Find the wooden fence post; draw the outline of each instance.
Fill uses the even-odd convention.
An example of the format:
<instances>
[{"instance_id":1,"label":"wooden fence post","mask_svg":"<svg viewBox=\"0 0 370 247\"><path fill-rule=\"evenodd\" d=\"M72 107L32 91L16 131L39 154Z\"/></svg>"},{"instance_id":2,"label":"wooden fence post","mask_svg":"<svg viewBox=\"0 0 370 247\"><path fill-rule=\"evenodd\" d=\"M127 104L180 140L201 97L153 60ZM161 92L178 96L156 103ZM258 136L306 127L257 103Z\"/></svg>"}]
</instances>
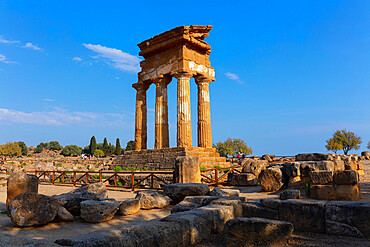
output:
<instances>
[{"instance_id":1,"label":"wooden fence post","mask_svg":"<svg viewBox=\"0 0 370 247\"><path fill-rule=\"evenodd\" d=\"M52 183L54 186L55 175L55 171L53 169L52 179Z\"/></svg>"},{"instance_id":2,"label":"wooden fence post","mask_svg":"<svg viewBox=\"0 0 370 247\"><path fill-rule=\"evenodd\" d=\"M218 168L215 168L215 178L216 182L215 186L218 187Z\"/></svg>"},{"instance_id":3,"label":"wooden fence post","mask_svg":"<svg viewBox=\"0 0 370 247\"><path fill-rule=\"evenodd\" d=\"M102 171L100 169L99 174L99 182L102 182Z\"/></svg>"},{"instance_id":4,"label":"wooden fence post","mask_svg":"<svg viewBox=\"0 0 370 247\"><path fill-rule=\"evenodd\" d=\"M132 176L131 181L132 179L131 183L132 181L132 191L134 191L134 180L135 182L134 177L134 171L132 171Z\"/></svg>"},{"instance_id":5,"label":"wooden fence post","mask_svg":"<svg viewBox=\"0 0 370 247\"><path fill-rule=\"evenodd\" d=\"M73 171L73 185L75 188L76 184L76 171Z\"/></svg>"}]
</instances>

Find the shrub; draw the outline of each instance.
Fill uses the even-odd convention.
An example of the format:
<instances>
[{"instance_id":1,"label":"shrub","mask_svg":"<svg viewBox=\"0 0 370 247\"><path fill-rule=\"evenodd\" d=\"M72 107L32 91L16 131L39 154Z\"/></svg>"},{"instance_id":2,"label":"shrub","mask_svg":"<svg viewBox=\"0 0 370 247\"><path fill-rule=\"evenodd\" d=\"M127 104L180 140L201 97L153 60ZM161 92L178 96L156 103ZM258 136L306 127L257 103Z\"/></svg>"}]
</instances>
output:
<instances>
[{"instance_id":1,"label":"shrub","mask_svg":"<svg viewBox=\"0 0 370 247\"><path fill-rule=\"evenodd\" d=\"M3 145L0 145L0 155L9 156L21 156L22 154L22 150L18 143L14 142L9 142Z\"/></svg>"},{"instance_id":2,"label":"shrub","mask_svg":"<svg viewBox=\"0 0 370 247\"><path fill-rule=\"evenodd\" d=\"M75 156L81 155L82 151L82 148L76 145L68 145L63 148L62 153L65 156L77 155Z\"/></svg>"},{"instance_id":3,"label":"shrub","mask_svg":"<svg viewBox=\"0 0 370 247\"><path fill-rule=\"evenodd\" d=\"M115 172L121 172L122 170L121 166L116 166L114 169Z\"/></svg>"},{"instance_id":4,"label":"shrub","mask_svg":"<svg viewBox=\"0 0 370 247\"><path fill-rule=\"evenodd\" d=\"M104 157L105 155L103 151L99 149L96 149L94 152L94 156L99 157L97 156L101 157Z\"/></svg>"}]
</instances>

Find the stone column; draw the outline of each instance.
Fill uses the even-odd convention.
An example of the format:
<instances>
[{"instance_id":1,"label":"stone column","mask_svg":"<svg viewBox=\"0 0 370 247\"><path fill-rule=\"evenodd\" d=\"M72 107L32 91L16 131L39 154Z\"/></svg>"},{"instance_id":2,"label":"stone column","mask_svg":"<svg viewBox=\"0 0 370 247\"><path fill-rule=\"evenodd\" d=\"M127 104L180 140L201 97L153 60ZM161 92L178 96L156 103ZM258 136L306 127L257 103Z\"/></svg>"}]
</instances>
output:
<instances>
[{"instance_id":1,"label":"stone column","mask_svg":"<svg viewBox=\"0 0 370 247\"><path fill-rule=\"evenodd\" d=\"M133 87L137 90L136 99L136 104L135 125L135 150L147 149L147 109L146 96L146 92L149 86L148 84L144 84L143 82L139 82L135 84L133 84Z\"/></svg>"},{"instance_id":2,"label":"stone column","mask_svg":"<svg viewBox=\"0 0 370 247\"><path fill-rule=\"evenodd\" d=\"M167 89L167 85L171 82L172 78L167 76L163 76L158 78L153 81L156 86L156 93L155 116L155 149L165 148L169 147L169 136L168 113L168 104Z\"/></svg>"},{"instance_id":3,"label":"stone column","mask_svg":"<svg viewBox=\"0 0 370 247\"><path fill-rule=\"evenodd\" d=\"M178 81L177 86L177 147L192 147L191 119L190 96L190 88L189 81L193 74L187 73L178 73L174 75Z\"/></svg>"},{"instance_id":4,"label":"stone column","mask_svg":"<svg viewBox=\"0 0 370 247\"><path fill-rule=\"evenodd\" d=\"M198 76L194 78L198 87L198 147L211 148L212 146L212 139L211 124L210 107L209 84L212 80L208 78Z\"/></svg>"}]
</instances>

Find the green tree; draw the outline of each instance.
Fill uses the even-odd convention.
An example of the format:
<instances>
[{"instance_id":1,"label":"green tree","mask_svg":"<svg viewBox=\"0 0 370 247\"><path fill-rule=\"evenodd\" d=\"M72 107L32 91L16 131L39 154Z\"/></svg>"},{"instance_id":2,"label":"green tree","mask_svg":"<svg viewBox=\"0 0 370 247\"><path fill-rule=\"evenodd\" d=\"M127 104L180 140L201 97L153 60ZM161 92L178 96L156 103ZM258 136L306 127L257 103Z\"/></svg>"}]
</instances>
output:
<instances>
[{"instance_id":1,"label":"green tree","mask_svg":"<svg viewBox=\"0 0 370 247\"><path fill-rule=\"evenodd\" d=\"M22 154L22 150L18 143L14 142L9 142L3 145L0 145L0 155L9 156L21 156Z\"/></svg>"},{"instance_id":2,"label":"green tree","mask_svg":"<svg viewBox=\"0 0 370 247\"><path fill-rule=\"evenodd\" d=\"M325 146L328 151L333 151L336 155L337 153L337 151L343 149L343 147L341 143L336 142L334 138L330 138L332 139L326 140L327 145L325 145Z\"/></svg>"},{"instance_id":3,"label":"green tree","mask_svg":"<svg viewBox=\"0 0 370 247\"><path fill-rule=\"evenodd\" d=\"M119 138L117 138L116 141L115 152L114 152L116 155L120 155L122 152L122 148L121 147Z\"/></svg>"},{"instance_id":4,"label":"green tree","mask_svg":"<svg viewBox=\"0 0 370 247\"><path fill-rule=\"evenodd\" d=\"M345 155L347 155L350 150L355 149L353 150L357 150L359 149L362 142L361 137L357 136L354 132L348 131L345 129L342 130L338 130L334 133L332 138L334 141L334 142L339 144L342 145L342 149Z\"/></svg>"},{"instance_id":5,"label":"green tree","mask_svg":"<svg viewBox=\"0 0 370 247\"><path fill-rule=\"evenodd\" d=\"M128 151L131 150L135 150L135 141L132 141L132 140L128 142L126 148L124 149Z\"/></svg>"},{"instance_id":6,"label":"green tree","mask_svg":"<svg viewBox=\"0 0 370 247\"><path fill-rule=\"evenodd\" d=\"M103 151L99 149L97 149L95 150L93 155L97 157L99 156L100 157L104 157L105 155Z\"/></svg>"},{"instance_id":7,"label":"green tree","mask_svg":"<svg viewBox=\"0 0 370 247\"><path fill-rule=\"evenodd\" d=\"M94 155L96 148L97 150L97 145L96 141L95 136L92 136L90 141L89 150L89 154Z\"/></svg>"},{"instance_id":8,"label":"green tree","mask_svg":"<svg viewBox=\"0 0 370 247\"><path fill-rule=\"evenodd\" d=\"M29 152L29 148L27 146L23 141L18 141L20 142L17 142L20 147L22 151L21 151L23 156L27 156Z\"/></svg>"},{"instance_id":9,"label":"green tree","mask_svg":"<svg viewBox=\"0 0 370 247\"><path fill-rule=\"evenodd\" d=\"M62 153L65 156L77 155L75 156L81 155L82 151L82 147L80 147L76 145L68 145L63 148Z\"/></svg>"},{"instance_id":10,"label":"green tree","mask_svg":"<svg viewBox=\"0 0 370 247\"><path fill-rule=\"evenodd\" d=\"M41 153L43 151L48 149L48 143L46 143L40 142L42 143L38 144L34 150L36 153Z\"/></svg>"},{"instance_id":11,"label":"green tree","mask_svg":"<svg viewBox=\"0 0 370 247\"><path fill-rule=\"evenodd\" d=\"M224 142L219 142L215 144L213 144L213 147L216 148L216 152L220 153L221 156L227 157L228 155L231 156L232 156L237 153L240 152L244 153L246 155L252 154L253 152L252 148L247 146L245 142L243 140L239 139L235 139L227 138L228 139Z\"/></svg>"},{"instance_id":12,"label":"green tree","mask_svg":"<svg viewBox=\"0 0 370 247\"><path fill-rule=\"evenodd\" d=\"M50 141L48 144L48 148L49 150L58 151L63 149L63 146L60 145L58 141Z\"/></svg>"}]
</instances>

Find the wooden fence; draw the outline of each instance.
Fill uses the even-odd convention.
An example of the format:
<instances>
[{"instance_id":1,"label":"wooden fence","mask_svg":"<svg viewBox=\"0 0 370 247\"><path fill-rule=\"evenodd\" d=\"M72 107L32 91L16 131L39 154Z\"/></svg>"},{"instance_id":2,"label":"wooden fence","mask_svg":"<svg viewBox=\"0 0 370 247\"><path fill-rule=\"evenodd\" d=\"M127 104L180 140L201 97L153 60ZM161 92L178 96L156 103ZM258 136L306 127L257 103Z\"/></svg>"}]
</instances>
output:
<instances>
[{"instance_id":1,"label":"wooden fence","mask_svg":"<svg viewBox=\"0 0 370 247\"><path fill-rule=\"evenodd\" d=\"M241 173L242 166L233 166L231 167L225 167L215 168L205 169L201 170L202 183L205 183L210 186L216 186L216 187L221 184L226 184L227 182L227 178L229 173Z\"/></svg>"}]
</instances>

